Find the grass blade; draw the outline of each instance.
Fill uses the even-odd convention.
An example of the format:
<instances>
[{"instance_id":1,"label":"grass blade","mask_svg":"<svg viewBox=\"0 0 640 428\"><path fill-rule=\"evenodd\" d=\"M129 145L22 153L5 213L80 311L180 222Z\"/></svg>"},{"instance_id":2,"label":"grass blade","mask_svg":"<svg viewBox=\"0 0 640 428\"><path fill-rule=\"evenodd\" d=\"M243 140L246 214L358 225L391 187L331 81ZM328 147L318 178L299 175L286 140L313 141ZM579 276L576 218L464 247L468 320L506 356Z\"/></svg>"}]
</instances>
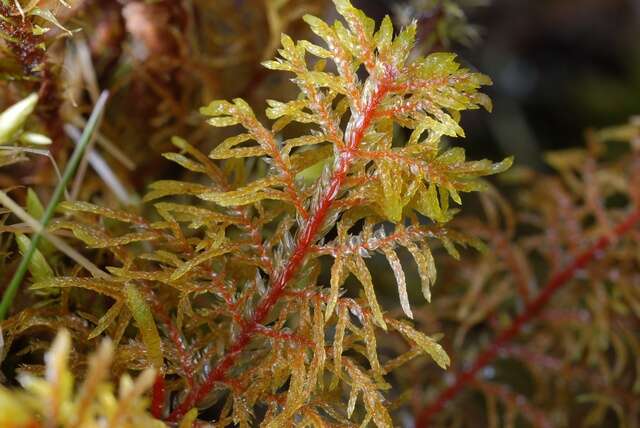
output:
<instances>
[{"instance_id":1,"label":"grass blade","mask_svg":"<svg viewBox=\"0 0 640 428\"><path fill-rule=\"evenodd\" d=\"M61 180L56 187L49 203L40 222L43 228L47 226L53 215L57 206L65 191L67 185L74 173L80 161L87 146L92 139L105 107L108 96L108 92L104 91L100 96L95 106L79 141L69 161L66 166ZM4 319L9 310L21 283L27 271L31 257L32 257L42 237L42 233L37 230L31 240L31 244L23 256L20 263L0 301L0 320Z\"/></svg>"}]
</instances>

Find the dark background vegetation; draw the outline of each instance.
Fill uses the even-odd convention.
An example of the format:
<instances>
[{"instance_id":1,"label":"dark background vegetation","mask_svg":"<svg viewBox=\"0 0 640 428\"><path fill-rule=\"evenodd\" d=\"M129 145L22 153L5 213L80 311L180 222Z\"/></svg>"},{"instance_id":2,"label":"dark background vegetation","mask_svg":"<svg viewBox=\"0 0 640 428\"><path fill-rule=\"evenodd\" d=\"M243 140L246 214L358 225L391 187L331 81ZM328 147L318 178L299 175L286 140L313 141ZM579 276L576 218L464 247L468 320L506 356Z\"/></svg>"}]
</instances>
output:
<instances>
[{"instance_id":1,"label":"dark background vegetation","mask_svg":"<svg viewBox=\"0 0 640 428\"><path fill-rule=\"evenodd\" d=\"M475 157L515 154L518 163L533 166L541 166L541 153L550 150L582 145L584 130L626 122L631 115L640 114L640 0L475 0L476 7L467 8L469 22L479 27L481 38L474 45L467 47L454 44L453 48L472 66L491 76L495 85L488 91L495 103L492 116L482 112L465 114L464 122L468 141L465 145ZM395 0L360 0L355 2L374 15L381 15L393 7Z\"/></svg>"}]
</instances>

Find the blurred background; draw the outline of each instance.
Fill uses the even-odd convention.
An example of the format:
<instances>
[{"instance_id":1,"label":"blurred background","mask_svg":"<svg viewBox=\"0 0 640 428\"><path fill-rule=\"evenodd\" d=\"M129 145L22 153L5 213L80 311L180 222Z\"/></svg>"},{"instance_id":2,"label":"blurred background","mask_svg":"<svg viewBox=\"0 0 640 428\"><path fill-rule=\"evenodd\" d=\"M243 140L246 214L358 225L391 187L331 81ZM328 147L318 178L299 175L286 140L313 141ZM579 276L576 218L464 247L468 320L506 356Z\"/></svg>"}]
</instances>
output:
<instances>
[{"instance_id":1,"label":"blurred background","mask_svg":"<svg viewBox=\"0 0 640 428\"><path fill-rule=\"evenodd\" d=\"M98 145L105 159L129 193L140 195L148 184L159 176L179 173L159 154L171 150L170 137L177 134L206 151L227 136L208 127L196 111L213 99L246 98L257 113L263 111L267 98L286 99L296 96L285 73L269 73L259 63L275 56L283 31L295 38L313 38L301 18L306 12L332 19L331 0L202 0L169 1L111 0L70 2L70 9L57 0L42 0L37 4L44 10L48 5L53 22L31 14L27 22L51 28L45 35L29 36L16 45L6 40L0 63L0 107L7 106L35 90L43 96L37 111L40 129L54 140L51 152L56 159L71 147L69 131L54 119L59 112L67 126L80 127L83 115L90 111L100 89L110 89L112 97ZM629 117L640 112L640 0L353 0L356 5L378 20L389 13L397 25L405 25L415 18L418 22L419 52L455 50L465 64L491 76L496 84L487 90L495 103L493 115L482 111L465 113L463 120L468 137L464 144L472 157L496 159L514 154L517 163L542 169L541 154L547 150L582 145L585 129L627 122ZM0 184L5 187L20 183L50 183L54 176L48 168L0 171ZM99 194L104 180L100 178L81 195L86 198ZM15 29L8 20L0 30L11 35L21 28L17 19ZM129 204L137 199L120 196L118 202Z\"/></svg>"}]
</instances>

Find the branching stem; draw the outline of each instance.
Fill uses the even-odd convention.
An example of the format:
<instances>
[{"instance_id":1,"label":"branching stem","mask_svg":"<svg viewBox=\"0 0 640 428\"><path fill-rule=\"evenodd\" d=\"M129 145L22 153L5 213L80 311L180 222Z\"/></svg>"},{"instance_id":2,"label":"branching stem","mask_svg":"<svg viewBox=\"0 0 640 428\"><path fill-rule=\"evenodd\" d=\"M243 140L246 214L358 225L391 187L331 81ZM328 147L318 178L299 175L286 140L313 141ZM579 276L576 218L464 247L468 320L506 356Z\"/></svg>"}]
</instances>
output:
<instances>
[{"instance_id":1,"label":"branching stem","mask_svg":"<svg viewBox=\"0 0 640 428\"><path fill-rule=\"evenodd\" d=\"M235 341L231 344L226 353L202 384L192 389L186 398L166 419L171 422L177 422L199 401L207 395L217 382L224 381L228 371L236 362L241 353L257 332L271 310L283 295L286 287L293 278L302 265L307 255L311 252L318 233L333 205L347 176L350 167L354 159L354 152L360 144L369 126L380 103L390 88L391 75L380 76L373 94L359 112L355 113L351 119L346 136L346 148L341 154L330 180L321 197L318 204L310 215L303 228L298 235L295 247L285 266L276 272L271 286L269 290L258 304L252 318L245 323Z\"/></svg>"},{"instance_id":2,"label":"branching stem","mask_svg":"<svg viewBox=\"0 0 640 428\"><path fill-rule=\"evenodd\" d=\"M608 235L603 235L590 247L574 259L572 263L563 270L554 275L544 287L537 297L528 304L520 315L489 345L487 349L478 356L469 368L459 373L453 383L439 394L433 402L420 410L417 417L416 427L421 428L428 427L432 418L449 402L455 398L475 377L480 370L493 361L504 346L518 335L526 324L531 321L543 310L555 293L570 281L575 276L577 271L586 267L597 255L610 247L617 239L628 232L640 222L640 209L636 209Z\"/></svg>"}]
</instances>

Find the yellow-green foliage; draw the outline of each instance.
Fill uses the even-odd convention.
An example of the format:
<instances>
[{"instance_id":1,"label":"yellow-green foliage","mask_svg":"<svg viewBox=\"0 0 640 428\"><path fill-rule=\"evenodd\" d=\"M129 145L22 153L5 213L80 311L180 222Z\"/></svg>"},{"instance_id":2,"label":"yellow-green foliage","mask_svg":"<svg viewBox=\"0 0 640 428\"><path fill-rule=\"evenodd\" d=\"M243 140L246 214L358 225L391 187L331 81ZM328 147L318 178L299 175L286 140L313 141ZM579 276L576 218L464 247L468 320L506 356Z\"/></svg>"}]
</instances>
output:
<instances>
[{"instance_id":1,"label":"yellow-green foliage","mask_svg":"<svg viewBox=\"0 0 640 428\"><path fill-rule=\"evenodd\" d=\"M587 147L552 152L545 156L554 173L537 172L519 167L502 176L504 192L516 191L516 197L509 201L495 190L481 194L485 218L456 218L457 226L483 239L489 248L486 252L467 258L463 265L445 267L448 287L440 290L432 305L415 314L438 318L445 329L446 347L456 358L459 372L470 366L483 350L497 347L498 352L454 399L445 399L448 405L431 415L430 426L459 427L495 426L500 421L520 421L534 427L563 426L603 427L608 426L636 427L640 417L637 397L640 392L640 343L636 326L640 318L640 291L639 287L640 243L638 227L640 212L640 122L633 118L629 124L588 132ZM495 345L495 341L516 317L531 310L529 306L567 268L570 273L552 298L532 320L509 342ZM414 372L425 376L420 380L411 379L422 385L438 385L435 389L444 390L447 386L440 375L419 365ZM589 253L588 263L574 264ZM492 314L498 314L494 323L486 321ZM610 239L608 247L601 245L603 239ZM429 405L436 400L424 397Z\"/></svg>"},{"instance_id":2,"label":"yellow-green foliage","mask_svg":"<svg viewBox=\"0 0 640 428\"><path fill-rule=\"evenodd\" d=\"M109 370L113 356L113 345L109 339L104 339L95 354L88 357L88 367L83 381L78 387L74 386L74 376L69 367L69 361L72 345L69 333L62 329L45 356L46 365L44 378L28 374L20 375L19 380L23 390L16 391L0 386L0 426L4 428L32 428L45 427L68 428L95 428L99 427L120 428L161 428L167 425L147 414L148 399L144 398L144 394L152 384L154 379L154 369L147 369L133 381L128 375L122 376L116 392L109 375Z\"/></svg>"},{"instance_id":3,"label":"yellow-green foliage","mask_svg":"<svg viewBox=\"0 0 640 428\"><path fill-rule=\"evenodd\" d=\"M449 146L444 138L465 136L459 122L463 111L492 105L480 88L491 83L488 77L460 66L452 53L412 56L417 28L414 22L396 33L388 16L378 26L347 0L333 1L342 19L330 25L313 15L303 18L324 45L283 35L278 59L263 63L268 69L286 71L300 90L298 98L284 101L269 100L265 115L274 122L264 125L245 100L214 101L200 111L212 126L242 129L205 155L182 138L172 139L178 151L164 156L194 173L192 181L164 180L153 183L144 201L153 202L157 215L151 218L86 202L65 202L59 205L61 216L52 223L51 232L71 235L84 244L104 271L91 278L78 267L65 269L62 276L37 280L31 290L59 289L61 294L2 323L7 340L14 341L31 328L53 328L66 323L76 344L92 346L95 337L106 334L113 339L115 373L154 367L165 379L167 396L154 404L160 416L172 422L195 417L193 408L214 409L217 425L313 426L394 425L392 413L406 398L392 380L391 371L419 355L427 355L445 369L450 359L436 341L381 305L367 260L376 253L386 258L396 280L400 303L407 318L414 318L404 268L407 262L397 251L405 248L417 265L424 297L429 300L437 269L430 247L441 243L452 256L459 257L457 245L481 245L476 240L446 226L462 204L461 193L484 190L483 177L504 171L512 162L468 161L462 148ZM378 348L378 340L402 341L393 354ZM350 275L361 287L348 286Z\"/></svg>"}]
</instances>

